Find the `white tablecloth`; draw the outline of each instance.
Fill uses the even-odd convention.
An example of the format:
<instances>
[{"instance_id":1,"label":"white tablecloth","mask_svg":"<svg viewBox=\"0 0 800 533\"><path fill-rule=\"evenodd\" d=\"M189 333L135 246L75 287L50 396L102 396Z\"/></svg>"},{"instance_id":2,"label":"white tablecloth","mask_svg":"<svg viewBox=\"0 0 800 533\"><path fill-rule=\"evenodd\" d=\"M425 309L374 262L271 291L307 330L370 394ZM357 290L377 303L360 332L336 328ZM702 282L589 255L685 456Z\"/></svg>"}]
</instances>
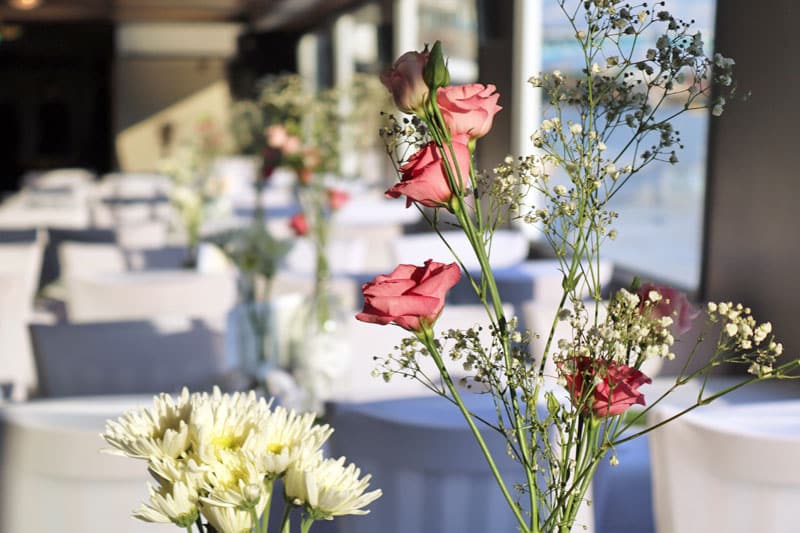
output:
<instances>
[{"instance_id":1,"label":"white tablecloth","mask_svg":"<svg viewBox=\"0 0 800 533\"><path fill-rule=\"evenodd\" d=\"M0 531L11 533L51 533L55 531L67 533L165 533L176 530L174 526L149 524L131 519L131 511L147 498L146 482L151 480L144 462L101 453L101 449L108 447L100 436L107 419L116 417L131 408L151 405L152 396L99 397L41 401L0 405L0 509Z\"/></svg>"}]
</instances>

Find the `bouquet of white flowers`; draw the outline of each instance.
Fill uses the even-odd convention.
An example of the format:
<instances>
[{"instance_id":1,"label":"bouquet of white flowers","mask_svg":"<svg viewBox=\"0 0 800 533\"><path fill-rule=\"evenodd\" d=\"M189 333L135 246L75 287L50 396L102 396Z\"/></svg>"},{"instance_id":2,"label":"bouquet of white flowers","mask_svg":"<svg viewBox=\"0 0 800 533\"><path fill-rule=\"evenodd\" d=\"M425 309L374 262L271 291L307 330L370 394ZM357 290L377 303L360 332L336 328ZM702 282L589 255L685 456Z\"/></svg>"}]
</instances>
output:
<instances>
[{"instance_id":1,"label":"bouquet of white flowers","mask_svg":"<svg viewBox=\"0 0 800 533\"><path fill-rule=\"evenodd\" d=\"M135 517L148 522L172 523L191 532L195 524L199 533L264 533L268 531L269 511L275 497L273 489L277 479L283 479L284 513L278 531L289 531L292 508L301 509L302 532L306 533L315 521L348 514L366 514L364 507L382 495L380 489L367 492L370 476L361 477L360 470L352 464L346 465L345 458L333 459L323 457L321 447L334 430L328 426L316 424L312 413L301 415L280 407L272 408L270 403L252 393L221 394L217 388L211 393L190 393L185 388L178 398L165 394L155 397L152 408L130 411L115 421L109 421L102 436L113 448L112 453L144 460L156 484L150 487L150 502L133 512Z\"/></svg>"}]
</instances>

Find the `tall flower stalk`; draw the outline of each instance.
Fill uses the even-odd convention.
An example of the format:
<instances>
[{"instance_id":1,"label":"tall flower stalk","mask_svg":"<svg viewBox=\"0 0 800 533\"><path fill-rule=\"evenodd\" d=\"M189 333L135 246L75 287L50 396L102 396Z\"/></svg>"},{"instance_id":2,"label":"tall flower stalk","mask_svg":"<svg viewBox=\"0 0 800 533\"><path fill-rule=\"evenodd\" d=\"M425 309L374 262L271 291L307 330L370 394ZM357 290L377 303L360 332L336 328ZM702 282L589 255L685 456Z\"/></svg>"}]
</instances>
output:
<instances>
[{"instance_id":1,"label":"tall flower stalk","mask_svg":"<svg viewBox=\"0 0 800 533\"><path fill-rule=\"evenodd\" d=\"M400 351L381 360L379 374L414 377L456 405L468 424L521 532L571 532L599 462L620 444L662 425L639 427L648 411L679 387L698 378L702 384L697 400L671 420L751 382L797 376L798 360L777 361L783 350L772 334L770 323L757 323L747 307L729 302L710 304L705 310L707 324L716 327L717 343L705 364L690 372L700 344L696 344L672 386L661 397L646 400L639 388L652 380L640 370L648 359L672 359L675 335L684 334L699 313L675 289L637 282L601 301L600 246L617 235L608 203L639 170L656 161L676 162L681 138L670 122L681 113L709 107L716 116L734 93L731 59L704 56L702 37L661 7L595 0L588 2L557 1L572 26L586 64L575 80L559 72L537 75L530 82L545 93L551 114L531 138L537 155L507 159L490 173L476 171L471 157L480 138L488 133L499 107L493 85L452 86L439 42L430 50L405 53L383 78L401 111L412 114L410 120L390 117L382 133L401 180L386 193L422 208L434 230L441 235L441 211L449 212L469 243L480 270L471 273L457 254L452 265L427 262L424 268L406 264L364 286L365 306L356 318L369 322L398 325L415 334L400 346ZM520 220L539 226L561 265L563 292L549 329L543 332L519 332L514 317L507 317L490 260L493 231L510 220ZM461 277L447 273L459 268L486 310L492 341L484 346L475 329L449 330L438 339L432 327L444 307L445 294ZM500 433L527 480L522 487L512 488L503 478L481 432L481 426ZM463 366L465 384L490 392L498 414L496 421L479 418L467 408L446 359ZM705 386L713 368L723 364L743 364L752 376L725 390L709 394ZM533 360L526 344L534 334L546 338L542 359ZM655 46L638 59L637 42L656 31ZM431 356L441 379L426 376L418 360ZM571 326L572 338L557 339L555 332L562 321ZM528 205L530 191L536 191L542 204ZM719 93L711 98L712 82ZM630 417L627 410L640 406Z\"/></svg>"}]
</instances>

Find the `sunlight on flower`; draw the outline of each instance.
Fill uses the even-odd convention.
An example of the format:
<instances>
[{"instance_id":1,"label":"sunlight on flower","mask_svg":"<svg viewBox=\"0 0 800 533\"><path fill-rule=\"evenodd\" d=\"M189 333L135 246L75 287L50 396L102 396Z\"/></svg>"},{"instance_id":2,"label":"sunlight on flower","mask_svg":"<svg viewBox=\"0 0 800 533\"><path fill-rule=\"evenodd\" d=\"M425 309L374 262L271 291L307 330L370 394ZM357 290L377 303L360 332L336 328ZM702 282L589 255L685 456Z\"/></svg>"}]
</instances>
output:
<instances>
[{"instance_id":1,"label":"sunlight on flower","mask_svg":"<svg viewBox=\"0 0 800 533\"><path fill-rule=\"evenodd\" d=\"M356 515L369 513L363 508L383 494L380 489L365 493L371 477L367 475L360 479L360 470L352 464L345 466L345 458L323 460L319 454L311 454L291 467L286 476L285 489L287 497L298 505L304 505L311 509L312 515L327 519L335 516L351 514Z\"/></svg>"},{"instance_id":2,"label":"sunlight on flower","mask_svg":"<svg viewBox=\"0 0 800 533\"><path fill-rule=\"evenodd\" d=\"M158 490L154 489L152 485L148 485L150 496L150 504L144 504L134 512L134 517L147 522L154 522L173 523L179 527L189 527L196 521L198 514L197 500L198 496L195 487L190 488L185 482L178 482L171 486L171 491L164 488Z\"/></svg>"}]
</instances>

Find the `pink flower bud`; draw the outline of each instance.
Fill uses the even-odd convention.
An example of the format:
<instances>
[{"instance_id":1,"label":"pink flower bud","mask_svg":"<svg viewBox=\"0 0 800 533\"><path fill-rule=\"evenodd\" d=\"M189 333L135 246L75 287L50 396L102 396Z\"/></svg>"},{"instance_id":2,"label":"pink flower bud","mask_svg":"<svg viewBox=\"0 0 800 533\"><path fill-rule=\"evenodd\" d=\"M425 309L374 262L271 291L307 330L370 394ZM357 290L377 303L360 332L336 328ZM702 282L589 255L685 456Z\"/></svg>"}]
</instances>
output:
<instances>
[{"instance_id":1,"label":"pink flower bud","mask_svg":"<svg viewBox=\"0 0 800 533\"><path fill-rule=\"evenodd\" d=\"M391 93L398 109L407 113L415 113L423 107L429 91L423 77L423 70L428 61L430 54L426 51L421 52L411 51L404 54L397 59L392 68L380 75L381 81Z\"/></svg>"}]
</instances>

